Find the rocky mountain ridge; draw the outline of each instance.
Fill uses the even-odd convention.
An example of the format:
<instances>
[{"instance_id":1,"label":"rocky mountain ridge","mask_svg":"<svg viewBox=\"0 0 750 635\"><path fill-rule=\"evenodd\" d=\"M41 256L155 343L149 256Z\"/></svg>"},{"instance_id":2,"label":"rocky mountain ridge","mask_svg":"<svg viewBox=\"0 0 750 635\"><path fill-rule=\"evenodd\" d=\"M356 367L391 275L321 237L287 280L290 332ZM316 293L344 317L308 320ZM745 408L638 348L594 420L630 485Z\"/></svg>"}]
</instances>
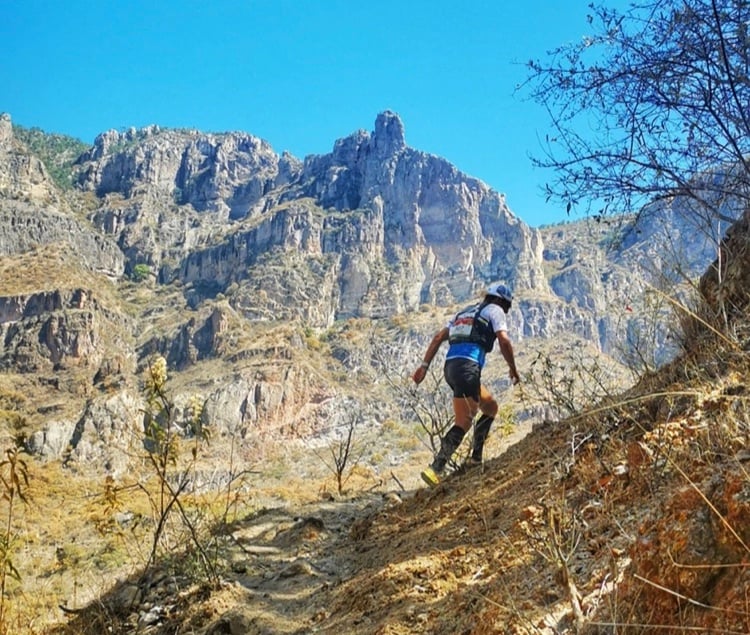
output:
<instances>
[{"instance_id":1,"label":"rocky mountain ridge","mask_svg":"<svg viewBox=\"0 0 750 635\"><path fill-rule=\"evenodd\" d=\"M322 261L321 276L335 281L323 306L308 312L307 319L317 318L316 326L327 327L338 317L394 314L414 309L424 302L463 300L476 291L481 280L505 278L520 290L545 284L539 264L538 236L511 213L502 197L479 181L461 174L445 160L407 147L401 121L393 112L379 115L372 136L362 130L337 142L329 155L307 157L303 163L286 154L278 157L265 142L240 132L216 135L187 131L161 131L157 128L99 135L91 151L81 156L77 184L105 199L112 193L116 197L95 215L94 224L117 240L133 264L141 261L153 267L160 282L210 283L225 289L242 268L252 267L259 255L299 251ZM311 303L281 279L279 296Z\"/></svg>"},{"instance_id":2,"label":"rocky mountain ridge","mask_svg":"<svg viewBox=\"0 0 750 635\"><path fill-rule=\"evenodd\" d=\"M685 356L659 373L645 373L640 387L586 417L561 421L561 411L544 410L525 391L511 393L501 363L488 364L486 380L518 423L515 446L502 456L494 445L486 468L430 493L416 489L413 463L429 452L414 445L414 401L430 397L426 386L410 392L408 376L433 330L492 279L505 278L517 294L509 320L523 378L559 355L593 362L588 380L612 397L623 389L622 362L636 361L649 370L675 353L670 324L660 320L677 278L696 279L714 258L715 234L690 227L677 198L634 227L630 218L589 220L533 230L509 210L504 197L440 159L408 147L399 117L382 112L372 133L360 131L335 143L331 154L297 160L246 134L148 129L104 133L75 163L68 188L61 188L3 115L0 121L0 423L6 448L16 443L32 455L33 483L52 502L41 511L67 532L62 540L42 522L23 521L37 532L26 543L15 597L38 598L40 588L55 588L55 603L36 610L29 623L59 622L59 596L67 599L72 622L55 632L164 632L178 624L195 632L338 632L354 624L360 633L569 632L577 622L701 625L737 628L744 624L745 570L734 567L748 538L726 529L747 527L742 454L735 454L746 440L745 359L737 348L709 340L701 321L735 320L746 312L747 222L737 224L715 265L700 282L706 312L682 321L696 333ZM143 392L144 372L158 355L168 361L170 414L163 426L191 444L195 402L211 435L210 449L190 478L191 493L212 498L231 489L239 469L258 480L237 493L248 505L270 481L283 483L289 496L332 497L311 465L311 451L334 444L354 421L358 435L377 438L360 468L378 506L317 504L292 520L287 512L260 511L223 528L235 543L219 594L155 569L103 592L101 577L126 575L112 536L129 539L133 553L141 554L150 510L96 506L103 475L108 494L146 488L147 405ZM660 580L676 593L727 608L709 620L641 580ZM87 596L80 589L80 561L97 580ZM573 386L568 365L560 377L546 376L558 390ZM724 457L731 463L721 484L713 471ZM687 485L674 466L678 460L691 469ZM432 414L446 401L436 388ZM399 495L387 491L385 481L401 484ZM700 357L701 344L720 357ZM701 371L714 374L699 385Z\"/></svg>"},{"instance_id":3,"label":"rocky mountain ridge","mask_svg":"<svg viewBox=\"0 0 750 635\"><path fill-rule=\"evenodd\" d=\"M9 115L0 120L0 254L15 273L4 277L2 290L4 346L2 358L10 384L24 384L39 368L72 376L65 385L78 384L64 429L75 428L92 401L103 400L102 391L124 391L129 401L137 402L138 374L153 355L163 355L175 371L193 370L197 379L184 391L198 389L206 403L224 403L223 430L242 424L254 393L275 394L271 428L289 420L289 407L316 410L314 394L337 397L329 376L303 380L295 368L307 357L322 357L313 364L327 366L324 350L310 350L311 342L349 320L397 320L434 307L442 312L473 299L487 283L501 278L513 286L517 299L510 317L517 342L553 341L570 336L623 363L632 348L655 362L672 354L668 332L642 333L649 309L643 291L657 282L668 264L651 258L658 232L674 233L678 214L666 228L648 224L642 241L625 218L602 222L586 221L539 230L529 227L509 209L504 196L458 170L446 160L408 147L399 115L386 111L378 115L372 133L361 130L335 142L331 153L299 160L289 154L277 155L267 143L247 133L208 133L150 128L105 132L75 161L69 190L61 190L50 180L44 165L14 134ZM43 314L26 315L19 307L44 305L63 288L90 300L86 307L53 302ZM404 363L420 354L430 324L400 338ZM283 340L258 353L252 338L262 325L281 325ZM199 366L221 362L227 377L225 384L201 386ZM24 413L33 434L50 427L34 409ZM681 260L699 272L707 265L705 243L699 257ZM39 398L60 402L58 394Z\"/></svg>"}]
</instances>

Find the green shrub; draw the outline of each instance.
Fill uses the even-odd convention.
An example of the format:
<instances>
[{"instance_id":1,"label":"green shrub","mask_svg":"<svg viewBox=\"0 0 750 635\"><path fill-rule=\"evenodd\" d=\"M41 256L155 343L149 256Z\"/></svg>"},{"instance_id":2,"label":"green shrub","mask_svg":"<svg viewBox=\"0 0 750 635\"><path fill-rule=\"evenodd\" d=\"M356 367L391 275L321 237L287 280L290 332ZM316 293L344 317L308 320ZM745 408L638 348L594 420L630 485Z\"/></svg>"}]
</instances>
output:
<instances>
[{"instance_id":1,"label":"green shrub","mask_svg":"<svg viewBox=\"0 0 750 635\"><path fill-rule=\"evenodd\" d=\"M81 140L64 135L47 133L38 128L27 129L13 124L13 135L28 147L27 148L43 162L49 174L57 186L64 190L70 190L72 186L72 177L74 163L89 146Z\"/></svg>"},{"instance_id":2,"label":"green shrub","mask_svg":"<svg viewBox=\"0 0 750 635\"><path fill-rule=\"evenodd\" d=\"M151 268L147 265L142 263L134 266L131 278L136 282L142 282L148 278L151 274Z\"/></svg>"}]
</instances>

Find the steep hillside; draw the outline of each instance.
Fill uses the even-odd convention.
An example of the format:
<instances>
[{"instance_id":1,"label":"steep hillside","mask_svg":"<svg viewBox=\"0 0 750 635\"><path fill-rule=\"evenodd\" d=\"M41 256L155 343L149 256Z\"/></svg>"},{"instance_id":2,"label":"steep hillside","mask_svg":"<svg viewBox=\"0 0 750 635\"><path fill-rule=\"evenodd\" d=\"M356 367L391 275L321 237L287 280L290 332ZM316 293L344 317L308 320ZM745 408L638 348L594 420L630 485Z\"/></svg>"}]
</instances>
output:
<instances>
[{"instance_id":1,"label":"steep hillside","mask_svg":"<svg viewBox=\"0 0 750 635\"><path fill-rule=\"evenodd\" d=\"M674 199L668 224L634 226L629 217L531 229L508 208L505 197L441 159L407 146L401 119L390 111L377 116L373 132L359 131L334 143L332 153L299 160L248 134L148 128L105 132L74 161L75 142L14 129L7 114L0 116L0 418L7 517L4 613L17 632L42 632L70 612L70 632L144 632L235 628L214 622L235 592L265 602L237 620L272 620L267 633L341 628L345 617L361 628L449 632L449 608L480 600L466 593L475 586L486 605L472 604L474 619L516 619L537 624L546 601L553 613L567 605L559 590L504 603L500 585L553 572L548 541L571 539L578 559L587 529L614 520L613 549L626 549L641 520L626 515L637 495L667 496L680 475L667 460L695 451L705 464L723 453L735 457L734 430L665 449L676 420L697 436L707 413L722 412L726 399L700 379L707 369L740 421L744 415L741 354L715 368L697 354L726 344L704 322L742 341L743 276L727 268L703 282L709 308L671 312L676 280L685 283L710 263L710 240L687 230ZM516 296L509 318L524 390L511 389L500 357L493 357L484 378L504 405L484 472L455 479L434 493L421 490L417 476L451 414L437 362L430 380L416 389L408 377L431 335L450 315L498 277L513 284ZM589 550L591 559L567 577L581 590L592 589L605 554ZM675 280L671 261L651 244L666 235L683 245L684 275ZM604 403L643 375L651 379L616 407ZM446 568L461 557L460 540L478 550L454 573ZM566 419L591 402L603 404L595 416ZM743 249L727 243L718 262L722 268ZM684 355L663 376L654 370L677 353ZM430 611L407 607L415 598L430 604ZM383 592L401 601L386 610Z\"/></svg>"},{"instance_id":2,"label":"steep hillside","mask_svg":"<svg viewBox=\"0 0 750 635\"><path fill-rule=\"evenodd\" d=\"M99 602L84 609L57 633L132 632L155 633L307 633L408 634L559 633L749 632L750 481L747 470L749 344L747 279L750 248L749 218L737 225L724 249L733 256L705 274L702 284L704 317L686 318L686 328L692 335L684 355L631 389L565 420L543 424L506 441L507 448L480 468L452 476L434 490L420 488L262 510L232 523L227 557L232 564L218 588L199 587L154 572L121 585ZM730 337L705 317L723 316L730 305Z\"/></svg>"}]
</instances>

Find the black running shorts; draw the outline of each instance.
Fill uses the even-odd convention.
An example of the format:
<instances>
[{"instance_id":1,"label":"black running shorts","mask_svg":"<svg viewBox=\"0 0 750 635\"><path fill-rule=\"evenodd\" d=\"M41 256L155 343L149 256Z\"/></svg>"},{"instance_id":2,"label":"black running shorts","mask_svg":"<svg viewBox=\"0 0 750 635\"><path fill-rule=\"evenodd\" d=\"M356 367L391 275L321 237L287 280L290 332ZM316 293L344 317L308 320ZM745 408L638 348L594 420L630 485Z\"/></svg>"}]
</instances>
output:
<instances>
[{"instance_id":1,"label":"black running shorts","mask_svg":"<svg viewBox=\"0 0 750 635\"><path fill-rule=\"evenodd\" d=\"M481 368L477 362L463 358L456 358L445 361L444 370L444 376L446 381L453 391L454 398L463 398L468 397L478 401L480 397L481 377Z\"/></svg>"}]
</instances>

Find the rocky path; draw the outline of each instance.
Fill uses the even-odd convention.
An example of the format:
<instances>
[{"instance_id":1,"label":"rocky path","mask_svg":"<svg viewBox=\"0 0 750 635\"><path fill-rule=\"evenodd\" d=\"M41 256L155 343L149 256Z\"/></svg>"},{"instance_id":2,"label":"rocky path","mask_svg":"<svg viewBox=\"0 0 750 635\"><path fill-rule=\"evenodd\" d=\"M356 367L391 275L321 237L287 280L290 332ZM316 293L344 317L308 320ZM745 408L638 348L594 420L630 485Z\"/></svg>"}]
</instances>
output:
<instances>
[{"instance_id":1,"label":"rocky path","mask_svg":"<svg viewBox=\"0 0 750 635\"><path fill-rule=\"evenodd\" d=\"M122 582L101 597L99 601L79 610L64 609L69 619L66 625L52 631L57 634L104 632L155 635L197 634L204 635L277 635L315 632L315 623L327 616L327 607L321 604L326 594L320 592L333 587L350 577L356 565L350 546L365 529L374 513L402 502L396 494L371 493L350 499L328 500L261 510L232 524L228 529L219 562L223 569L220 588L209 589L155 569Z\"/></svg>"},{"instance_id":2,"label":"rocky path","mask_svg":"<svg viewBox=\"0 0 750 635\"><path fill-rule=\"evenodd\" d=\"M383 496L378 494L344 501L324 501L293 508L264 510L236 524L232 531L234 545L231 566L234 590L244 600L216 620L206 631L206 635L217 635L221 633L298 633L311 632L314 622L326 614L326 606L316 606L316 593L340 583L351 575L354 564L351 560L349 550L344 548L366 526L369 516L384 506L398 504L399 498L393 494Z\"/></svg>"}]
</instances>

